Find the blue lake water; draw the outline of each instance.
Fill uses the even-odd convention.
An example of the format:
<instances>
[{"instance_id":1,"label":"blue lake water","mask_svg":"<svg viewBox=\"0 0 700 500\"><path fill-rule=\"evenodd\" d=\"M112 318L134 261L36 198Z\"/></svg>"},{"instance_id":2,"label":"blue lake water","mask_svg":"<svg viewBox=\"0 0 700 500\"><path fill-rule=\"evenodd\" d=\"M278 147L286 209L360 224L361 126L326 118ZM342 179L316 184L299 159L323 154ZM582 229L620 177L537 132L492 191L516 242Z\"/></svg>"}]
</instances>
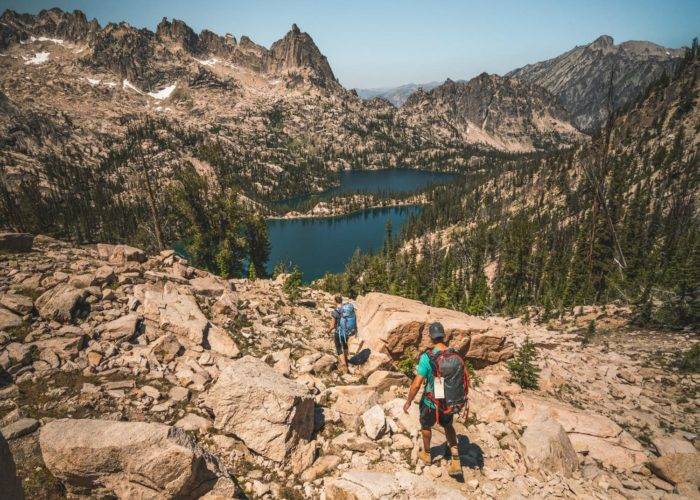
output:
<instances>
[{"instance_id":1,"label":"blue lake water","mask_svg":"<svg viewBox=\"0 0 700 500\"><path fill-rule=\"evenodd\" d=\"M380 249L384 241L386 221L390 219L395 235L411 215L419 213L422 207L416 206L397 207L370 209L343 216L329 218L271 219L267 221L271 246L271 254L267 266L269 273L278 262L299 266L303 273L304 282L309 282L322 277L326 272L335 273L343 271L345 265L357 248L365 252ZM392 169L376 171L345 171L340 174L340 185L323 193L319 197L358 192L385 193L411 192L421 190L431 185L448 182L454 178L453 174L405 169ZM287 204L303 201L305 197L283 201Z\"/></svg>"},{"instance_id":2,"label":"blue lake water","mask_svg":"<svg viewBox=\"0 0 700 500\"><path fill-rule=\"evenodd\" d=\"M421 208L417 206L397 207L370 209L344 216L328 218L294 219L273 219L268 221L268 228L271 245L271 252L267 270L271 272L275 264L279 262L298 265L302 271L304 282L310 282L323 276L326 272L335 273L343 271L346 263L358 247L365 252L380 249L384 241L386 221L391 220L393 231L398 231L411 214L417 214Z\"/></svg>"},{"instance_id":3,"label":"blue lake water","mask_svg":"<svg viewBox=\"0 0 700 500\"><path fill-rule=\"evenodd\" d=\"M411 169L398 169L393 169L369 171L361 171L353 170L340 172L340 185L327 190L321 193L291 198L274 202L275 205L293 208L295 204L306 200L312 197L322 199L334 196L355 193L379 193L394 194L417 191L436 184L446 183L454 179L455 174L442 172L434 172Z\"/></svg>"}]
</instances>

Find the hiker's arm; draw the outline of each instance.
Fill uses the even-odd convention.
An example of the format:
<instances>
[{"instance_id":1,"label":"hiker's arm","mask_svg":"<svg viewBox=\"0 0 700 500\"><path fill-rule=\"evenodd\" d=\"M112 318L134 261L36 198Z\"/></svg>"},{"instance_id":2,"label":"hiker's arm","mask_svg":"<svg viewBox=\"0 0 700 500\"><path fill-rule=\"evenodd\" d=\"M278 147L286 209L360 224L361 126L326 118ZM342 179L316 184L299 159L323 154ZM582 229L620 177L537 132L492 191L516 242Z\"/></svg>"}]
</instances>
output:
<instances>
[{"instance_id":1,"label":"hiker's arm","mask_svg":"<svg viewBox=\"0 0 700 500\"><path fill-rule=\"evenodd\" d=\"M405 413L408 413L411 405L422 385L425 378L419 375L416 375L410 387L407 398L406 402L404 405L403 409Z\"/></svg>"},{"instance_id":2,"label":"hiker's arm","mask_svg":"<svg viewBox=\"0 0 700 500\"><path fill-rule=\"evenodd\" d=\"M336 327L336 319L333 317L331 317L329 324L329 333L332 333Z\"/></svg>"}]
</instances>

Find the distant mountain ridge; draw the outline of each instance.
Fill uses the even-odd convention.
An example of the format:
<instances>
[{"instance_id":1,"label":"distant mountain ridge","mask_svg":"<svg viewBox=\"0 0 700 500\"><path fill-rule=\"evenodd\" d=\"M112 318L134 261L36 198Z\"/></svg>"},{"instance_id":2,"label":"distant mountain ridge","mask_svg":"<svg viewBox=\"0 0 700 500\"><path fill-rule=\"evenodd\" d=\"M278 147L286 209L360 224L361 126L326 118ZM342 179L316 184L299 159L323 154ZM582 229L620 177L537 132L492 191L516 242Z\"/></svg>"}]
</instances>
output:
<instances>
[{"instance_id":1,"label":"distant mountain ridge","mask_svg":"<svg viewBox=\"0 0 700 500\"><path fill-rule=\"evenodd\" d=\"M591 132L605 121L607 114L606 108L611 73L614 73L613 82L613 108L618 109L635 100L643 93L648 86L656 81L665 73L669 75L674 71L684 54L684 49L670 49L646 41L628 41L615 46L612 36L604 35L589 44L576 47L557 57L544 61L528 65L510 72L506 76L513 77L542 86L557 96L562 104L572 115L575 124L583 131Z\"/></svg>"},{"instance_id":2,"label":"distant mountain ridge","mask_svg":"<svg viewBox=\"0 0 700 500\"><path fill-rule=\"evenodd\" d=\"M419 89L428 91L440 85L442 82L435 81L421 84L410 83L394 87L370 88L355 88L358 95L363 99L367 100L379 97L387 100L397 107L401 106L405 103L409 96Z\"/></svg>"}]
</instances>

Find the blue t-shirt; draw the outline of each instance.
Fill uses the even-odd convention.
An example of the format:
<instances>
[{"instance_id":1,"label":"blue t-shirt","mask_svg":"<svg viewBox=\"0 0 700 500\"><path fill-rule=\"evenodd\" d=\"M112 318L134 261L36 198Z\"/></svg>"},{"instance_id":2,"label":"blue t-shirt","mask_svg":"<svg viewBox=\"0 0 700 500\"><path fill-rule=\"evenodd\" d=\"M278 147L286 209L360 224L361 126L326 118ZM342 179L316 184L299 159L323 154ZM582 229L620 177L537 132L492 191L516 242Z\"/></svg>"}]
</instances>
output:
<instances>
[{"instance_id":1,"label":"blue t-shirt","mask_svg":"<svg viewBox=\"0 0 700 500\"><path fill-rule=\"evenodd\" d=\"M419 358L416 368L416 373L425 378L425 383L424 394L422 398L423 403L429 407L434 409L435 407L434 403L425 396L425 392L429 392L432 393L434 389L434 376L431 364L430 359L427 353L423 352ZM433 354L441 353L441 350L433 347Z\"/></svg>"}]
</instances>

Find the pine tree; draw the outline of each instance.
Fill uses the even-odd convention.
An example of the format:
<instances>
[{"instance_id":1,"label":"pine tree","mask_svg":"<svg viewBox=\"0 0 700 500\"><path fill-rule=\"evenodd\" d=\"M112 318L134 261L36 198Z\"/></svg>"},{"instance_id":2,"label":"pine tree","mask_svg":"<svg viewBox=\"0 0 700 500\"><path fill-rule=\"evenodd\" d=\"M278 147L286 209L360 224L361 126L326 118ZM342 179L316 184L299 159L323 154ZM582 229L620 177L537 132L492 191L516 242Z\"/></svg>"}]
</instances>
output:
<instances>
[{"instance_id":1,"label":"pine tree","mask_svg":"<svg viewBox=\"0 0 700 500\"><path fill-rule=\"evenodd\" d=\"M539 368L534 363L537 357L536 348L527 336L525 340L512 361L508 362L508 366L511 376L511 380L526 389L538 389Z\"/></svg>"}]
</instances>

